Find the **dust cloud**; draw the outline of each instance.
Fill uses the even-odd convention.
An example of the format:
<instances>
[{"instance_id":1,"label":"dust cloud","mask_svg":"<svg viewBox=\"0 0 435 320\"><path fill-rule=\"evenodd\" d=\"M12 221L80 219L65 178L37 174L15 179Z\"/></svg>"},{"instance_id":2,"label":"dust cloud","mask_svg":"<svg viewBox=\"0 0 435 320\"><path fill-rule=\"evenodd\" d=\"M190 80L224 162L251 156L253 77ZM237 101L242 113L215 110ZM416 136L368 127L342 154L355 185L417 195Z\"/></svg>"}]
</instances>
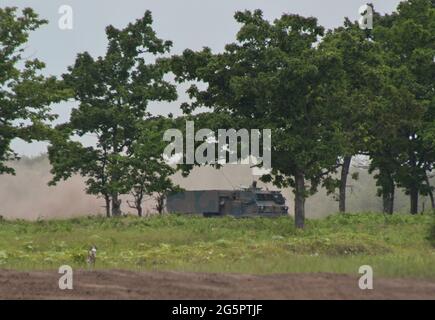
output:
<instances>
[{"instance_id":1,"label":"dust cloud","mask_svg":"<svg viewBox=\"0 0 435 320\"><path fill-rule=\"evenodd\" d=\"M85 193L84 179L78 175L53 187L47 184L51 178L49 161L45 155L34 158L25 158L11 164L16 170L16 176L8 175L0 175L0 216L11 219L25 219L29 220L55 218L62 218L89 215L104 215L104 200ZM194 169L190 176L185 178L178 174L174 176L174 182L179 184L187 190L232 189L236 189L242 186L249 186L256 177L252 176L251 169L246 165L228 165L219 170L209 167L202 167ZM353 168L354 172L359 171L359 179L355 181L350 179L348 191L348 211L380 211L382 207L382 200L376 196L376 187L373 179L366 170ZM317 218L337 212L338 204L332 195L326 195L325 189L307 200L306 207L306 217ZM396 211L403 212L408 211L408 199L404 194L398 194L396 201ZM289 188L282 191L289 207L289 212L293 212L293 193ZM153 200L147 200L144 206L144 212L148 214L155 213ZM123 198L123 212L135 212L127 206L128 196ZM271 185L265 185L259 181L258 186L272 190L277 190ZM423 198L422 205L427 200Z\"/></svg>"}]
</instances>

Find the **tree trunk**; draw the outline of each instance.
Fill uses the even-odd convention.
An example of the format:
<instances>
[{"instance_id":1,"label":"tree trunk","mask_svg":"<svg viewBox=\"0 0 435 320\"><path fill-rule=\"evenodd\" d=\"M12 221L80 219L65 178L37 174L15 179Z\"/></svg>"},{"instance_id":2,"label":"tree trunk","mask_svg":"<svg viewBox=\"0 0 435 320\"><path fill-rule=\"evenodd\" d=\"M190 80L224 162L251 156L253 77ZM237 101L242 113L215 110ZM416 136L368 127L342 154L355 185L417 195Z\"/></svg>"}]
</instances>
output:
<instances>
[{"instance_id":1,"label":"tree trunk","mask_svg":"<svg viewBox=\"0 0 435 320\"><path fill-rule=\"evenodd\" d=\"M119 198L119 193L117 192L113 192L112 195L112 216L117 217L117 216L121 216L122 212L121 211L121 201ZM118 154L123 150L119 150L119 148L117 138L118 126L115 124L113 128L113 154L119 155ZM111 174L111 182L114 183L119 181L119 170L114 170ZM114 168L117 168L117 163L114 163ZM118 101L118 105L120 105L120 101Z\"/></svg>"},{"instance_id":2,"label":"tree trunk","mask_svg":"<svg viewBox=\"0 0 435 320\"><path fill-rule=\"evenodd\" d=\"M142 203L143 196L140 196L140 195L136 198L136 202L135 204L137 211L139 217L142 217L143 216L143 212Z\"/></svg>"},{"instance_id":3,"label":"tree trunk","mask_svg":"<svg viewBox=\"0 0 435 320\"><path fill-rule=\"evenodd\" d=\"M344 156L344 161L342 166L340 183L339 194L339 212L342 213L346 212L346 196L347 180L351 163L352 156Z\"/></svg>"},{"instance_id":4,"label":"tree trunk","mask_svg":"<svg viewBox=\"0 0 435 320\"><path fill-rule=\"evenodd\" d=\"M143 216L143 212L142 203L144 195L142 190L138 190L138 191L135 195L134 193L135 203L134 207L136 208L139 217L141 217Z\"/></svg>"},{"instance_id":5,"label":"tree trunk","mask_svg":"<svg viewBox=\"0 0 435 320\"><path fill-rule=\"evenodd\" d=\"M156 198L156 209L160 215L163 213L165 198L167 197L163 194L159 194Z\"/></svg>"},{"instance_id":6,"label":"tree trunk","mask_svg":"<svg viewBox=\"0 0 435 320\"><path fill-rule=\"evenodd\" d=\"M414 215L419 213L418 212L418 208L419 190L419 185L420 181L416 182L418 175L418 167L416 159L416 155L412 152L410 152L409 157L409 164L411 171L412 177L409 177L412 179L410 185L409 189L410 201L410 213Z\"/></svg>"},{"instance_id":7,"label":"tree trunk","mask_svg":"<svg viewBox=\"0 0 435 320\"><path fill-rule=\"evenodd\" d=\"M383 202L383 213L390 213L388 212L389 208L390 198L390 194L385 192L382 194Z\"/></svg>"},{"instance_id":8,"label":"tree trunk","mask_svg":"<svg viewBox=\"0 0 435 320\"><path fill-rule=\"evenodd\" d=\"M395 186L394 181L390 178L389 185L385 188L383 188L383 212L391 215L394 211L395 188Z\"/></svg>"},{"instance_id":9,"label":"tree trunk","mask_svg":"<svg viewBox=\"0 0 435 320\"><path fill-rule=\"evenodd\" d=\"M414 215L417 214L418 214L418 203L419 193L418 188L412 187L410 191L410 204L411 208L410 209L410 213Z\"/></svg>"},{"instance_id":10,"label":"tree trunk","mask_svg":"<svg viewBox=\"0 0 435 320\"><path fill-rule=\"evenodd\" d=\"M106 216L107 217L109 218L110 216L110 196L106 195L104 195L105 202Z\"/></svg>"},{"instance_id":11,"label":"tree trunk","mask_svg":"<svg viewBox=\"0 0 435 320\"><path fill-rule=\"evenodd\" d=\"M435 201L433 191L431 186L430 183L429 177L426 174L426 183L429 189L429 195L431 203L431 207L434 211L435 209Z\"/></svg>"},{"instance_id":12,"label":"tree trunk","mask_svg":"<svg viewBox=\"0 0 435 320\"><path fill-rule=\"evenodd\" d=\"M434 211L435 209L435 200L434 195L432 190L430 190L429 193L429 195L431 203L431 207Z\"/></svg>"},{"instance_id":13,"label":"tree trunk","mask_svg":"<svg viewBox=\"0 0 435 320\"><path fill-rule=\"evenodd\" d=\"M114 193L113 195L112 193L112 216L121 216L122 212L121 211L121 201L119 198L119 197L118 193Z\"/></svg>"},{"instance_id":14,"label":"tree trunk","mask_svg":"<svg viewBox=\"0 0 435 320\"><path fill-rule=\"evenodd\" d=\"M302 229L304 228L305 216L305 181L303 173L297 173L295 176L295 224L296 228Z\"/></svg>"},{"instance_id":15,"label":"tree trunk","mask_svg":"<svg viewBox=\"0 0 435 320\"><path fill-rule=\"evenodd\" d=\"M391 215L394 211L394 190L391 192L385 192L383 195L383 212Z\"/></svg>"},{"instance_id":16,"label":"tree trunk","mask_svg":"<svg viewBox=\"0 0 435 320\"><path fill-rule=\"evenodd\" d=\"M390 199L389 203L388 212L389 214L393 214L394 213L394 209L395 193L395 186L394 181L391 181L391 186Z\"/></svg>"}]
</instances>

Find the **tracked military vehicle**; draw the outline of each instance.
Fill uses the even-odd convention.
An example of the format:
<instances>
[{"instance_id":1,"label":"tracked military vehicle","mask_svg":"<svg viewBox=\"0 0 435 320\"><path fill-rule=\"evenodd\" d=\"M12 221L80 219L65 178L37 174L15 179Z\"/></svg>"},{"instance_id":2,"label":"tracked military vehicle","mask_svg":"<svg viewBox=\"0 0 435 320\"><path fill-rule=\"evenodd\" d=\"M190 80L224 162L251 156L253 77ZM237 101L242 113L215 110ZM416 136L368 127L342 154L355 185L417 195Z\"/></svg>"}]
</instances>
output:
<instances>
[{"instance_id":1,"label":"tracked military vehicle","mask_svg":"<svg viewBox=\"0 0 435 320\"><path fill-rule=\"evenodd\" d=\"M199 214L207 217L212 216L223 216L228 215L238 217L264 216L269 217L288 215L288 208L285 203L285 199L282 195L280 191L274 191L264 190L257 188L255 182L251 187L238 190L212 190L186 191L172 194L168 196L166 204L167 210L170 213Z\"/></svg>"}]
</instances>

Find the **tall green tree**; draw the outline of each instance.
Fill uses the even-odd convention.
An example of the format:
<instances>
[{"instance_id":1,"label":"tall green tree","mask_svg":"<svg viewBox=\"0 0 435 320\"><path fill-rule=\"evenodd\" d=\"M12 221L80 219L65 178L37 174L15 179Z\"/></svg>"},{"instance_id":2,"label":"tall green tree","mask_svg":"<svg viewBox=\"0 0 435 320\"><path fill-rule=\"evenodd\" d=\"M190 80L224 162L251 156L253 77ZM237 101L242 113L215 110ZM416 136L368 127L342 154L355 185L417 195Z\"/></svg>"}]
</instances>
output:
<instances>
[{"instance_id":1,"label":"tall green tree","mask_svg":"<svg viewBox=\"0 0 435 320\"><path fill-rule=\"evenodd\" d=\"M125 171L123 175L124 183L130 190L130 194L134 199L132 203L128 202L129 206L137 211L139 217L143 215L143 202L147 196L155 199L156 203L156 210L161 214L163 210L166 197L168 193L180 190L180 188L172 182L171 177L176 171L176 167L168 165L163 157L164 150L168 143L162 140L164 131L175 127L174 120L162 117L154 117L143 122L139 129L140 131L139 137L128 150L128 157L125 157L121 166Z\"/></svg>"},{"instance_id":2,"label":"tall green tree","mask_svg":"<svg viewBox=\"0 0 435 320\"><path fill-rule=\"evenodd\" d=\"M367 151L370 157L369 173L375 173L374 177L378 188L377 195L382 197L383 201L383 209L384 213L392 214L394 211L394 201L399 179L398 176L403 162L407 159L403 157L408 138L403 135L404 128L412 127L415 123L419 121L420 115L416 108L411 112L412 100L406 90L402 90L389 82L388 78L384 81L387 85L381 94L384 97L383 100L374 111L371 119L366 120L372 124L367 145Z\"/></svg>"},{"instance_id":3,"label":"tall green tree","mask_svg":"<svg viewBox=\"0 0 435 320\"><path fill-rule=\"evenodd\" d=\"M124 158L132 156L131 148L136 141L141 138L141 125L150 116L147 108L149 101L171 101L177 99L176 88L164 79L167 69L166 65L154 60L169 51L173 43L158 38L152 27L152 19L151 12L147 11L144 16L120 30L112 26L106 28L108 44L105 56L94 59L89 53L85 52L78 55L74 65L68 68L68 73L63 75L64 81L74 92L74 98L80 105L72 111L69 123L59 128L59 133L53 138L52 145L49 149L49 156L53 167L54 183L62 179L67 179L75 172L87 177L88 193L104 196L106 203L106 213L115 216L121 215L121 205L120 194L130 193L130 187L123 178L126 169L123 165L129 162ZM90 135L96 137L96 145L86 148L81 143L71 141L72 137ZM108 207L111 203L111 213Z\"/></svg>"},{"instance_id":4,"label":"tall green tree","mask_svg":"<svg viewBox=\"0 0 435 320\"><path fill-rule=\"evenodd\" d=\"M401 146L394 158L399 163L396 176L398 186L403 187L410 198L410 212L415 215L418 211L418 200L420 194L426 195L431 193L432 189L427 183L427 173L432 170L435 160L435 141L427 138L435 120L435 104L434 94L435 64L434 60L435 52L435 2L431 0L411 0L399 3L397 11L378 20L373 31L374 40L381 45L384 51L386 62L392 70L391 75L392 84L397 88L400 99L395 99L396 103L403 105L399 110L406 108L407 113L405 117L397 131L396 139Z\"/></svg>"},{"instance_id":5,"label":"tall green tree","mask_svg":"<svg viewBox=\"0 0 435 320\"><path fill-rule=\"evenodd\" d=\"M47 77L42 74L45 64L37 59L27 60L23 57L24 49L30 33L48 22L40 18L31 8L22 9L21 15L15 7L0 8L0 174L6 173L13 174L15 170L7 166L7 162L17 158L10 145L15 138L20 138L28 142L47 139L48 122L55 119L56 115L50 113L50 104L60 101L68 97L68 91L63 88L61 83L53 76Z\"/></svg>"},{"instance_id":6,"label":"tall green tree","mask_svg":"<svg viewBox=\"0 0 435 320\"><path fill-rule=\"evenodd\" d=\"M214 54L207 48L200 52L186 50L183 55L173 58L173 70L179 81L194 80L207 83L205 90L193 85L188 91L195 102L183 106L188 110L201 106L211 107L214 112L225 112L237 119L240 127L272 130L272 173L261 178L265 181L270 181L280 187L292 186L295 194L295 225L299 228L304 228L305 212L305 199L310 193L314 192L323 179L336 169L338 155L341 154L342 137L334 108L338 103L342 89L341 61L335 54L321 55L315 45L324 31L315 18L306 18L296 15L286 14L272 23L264 19L260 10L235 13L235 20L242 25L237 35L237 41L226 46L222 54Z\"/></svg>"},{"instance_id":7,"label":"tall green tree","mask_svg":"<svg viewBox=\"0 0 435 320\"><path fill-rule=\"evenodd\" d=\"M343 74L343 88L342 105L337 107L337 116L340 120L344 143L344 152L341 156L341 171L339 180L337 184L339 191L339 212L346 212L346 193L348 177L352 158L355 155L367 154L367 143L369 138L373 115L380 101L381 90L385 77L383 71L383 63L381 51L378 45L370 39L366 31L361 29L357 22L352 23L347 18L343 26L328 32L322 40L319 46L323 55L332 52L339 56L342 62Z\"/></svg>"}]
</instances>

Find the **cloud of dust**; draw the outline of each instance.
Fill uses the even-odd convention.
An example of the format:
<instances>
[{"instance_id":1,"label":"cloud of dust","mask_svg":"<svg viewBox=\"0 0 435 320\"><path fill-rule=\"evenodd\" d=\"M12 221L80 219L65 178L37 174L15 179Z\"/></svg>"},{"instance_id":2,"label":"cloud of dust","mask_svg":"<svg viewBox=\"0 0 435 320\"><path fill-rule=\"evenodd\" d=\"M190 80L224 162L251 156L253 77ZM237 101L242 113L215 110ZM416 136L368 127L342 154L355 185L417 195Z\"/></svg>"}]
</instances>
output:
<instances>
[{"instance_id":1,"label":"cloud of dust","mask_svg":"<svg viewBox=\"0 0 435 320\"><path fill-rule=\"evenodd\" d=\"M49 161L45 155L33 159L25 158L12 164L16 171L16 176L6 175L0 175L0 215L6 218L34 220L40 218L61 218L85 215L105 215L104 200L85 193L84 179L78 175L53 187L47 185L51 178ZM210 167L196 167L186 179L179 174L175 175L174 182L187 190L228 189L236 189L242 186L249 186L256 177L252 176L252 172L248 165L226 165L221 171ZM382 200L376 196L376 188L374 180L364 169L352 169L359 172L359 180L355 181L350 179L349 183L347 207L349 211L380 211L382 207ZM306 213L307 217L315 218L322 217L338 211L338 202L326 194L325 189L316 194L306 201ZM408 208L408 198L399 193L395 205L397 211L406 212ZM293 213L293 193L289 188L282 191L289 207L289 212ZM154 201L148 200L144 205L144 213L154 213ZM123 197L123 212L135 212L127 206L128 197ZM277 190L271 185L265 185L259 181L258 186L272 190Z\"/></svg>"},{"instance_id":2,"label":"cloud of dust","mask_svg":"<svg viewBox=\"0 0 435 320\"><path fill-rule=\"evenodd\" d=\"M64 182L60 182L57 186L52 187L47 185L51 178L50 169L50 165L47 157L42 156L32 159L23 159L12 164L16 171L16 176L8 175L0 175L0 215L6 218L25 219L34 220L40 218L55 218L70 217L89 214L99 214L104 212L101 199L88 195L84 192L85 186L82 177L75 176L69 180Z\"/></svg>"}]
</instances>

